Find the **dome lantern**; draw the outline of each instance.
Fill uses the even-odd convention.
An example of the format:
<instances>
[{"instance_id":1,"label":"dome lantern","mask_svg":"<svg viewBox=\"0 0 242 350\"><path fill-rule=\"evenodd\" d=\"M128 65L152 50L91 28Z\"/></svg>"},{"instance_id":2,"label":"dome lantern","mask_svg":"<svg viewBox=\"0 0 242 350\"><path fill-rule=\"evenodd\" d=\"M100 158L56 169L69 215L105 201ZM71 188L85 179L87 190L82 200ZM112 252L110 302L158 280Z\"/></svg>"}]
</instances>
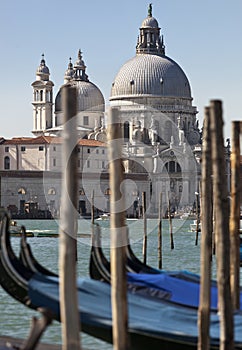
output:
<instances>
[{"instance_id":1,"label":"dome lantern","mask_svg":"<svg viewBox=\"0 0 242 350\"><path fill-rule=\"evenodd\" d=\"M36 80L39 80L48 81L49 79L50 74L49 69L46 65L44 57L44 54L42 54L42 58L40 64L37 69L36 74Z\"/></svg>"},{"instance_id":2,"label":"dome lantern","mask_svg":"<svg viewBox=\"0 0 242 350\"><path fill-rule=\"evenodd\" d=\"M137 44L136 49L136 53L139 54L150 54L165 55L165 48L163 36L161 40L160 33L160 29L157 21L152 15L152 4L150 4L148 10L148 15L146 19L144 19L140 28L140 35L139 35Z\"/></svg>"},{"instance_id":3,"label":"dome lantern","mask_svg":"<svg viewBox=\"0 0 242 350\"><path fill-rule=\"evenodd\" d=\"M69 61L68 67L65 73L64 79L64 83L65 83L69 82L72 78L74 74L74 71L71 57L70 56Z\"/></svg>"},{"instance_id":4,"label":"dome lantern","mask_svg":"<svg viewBox=\"0 0 242 350\"><path fill-rule=\"evenodd\" d=\"M74 66L74 72L73 79L75 80L79 80L88 82L88 76L85 72L86 68L84 61L82 59L82 53L80 49L79 48L78 54L78 58Z\"/></svg>"}]
</instances>

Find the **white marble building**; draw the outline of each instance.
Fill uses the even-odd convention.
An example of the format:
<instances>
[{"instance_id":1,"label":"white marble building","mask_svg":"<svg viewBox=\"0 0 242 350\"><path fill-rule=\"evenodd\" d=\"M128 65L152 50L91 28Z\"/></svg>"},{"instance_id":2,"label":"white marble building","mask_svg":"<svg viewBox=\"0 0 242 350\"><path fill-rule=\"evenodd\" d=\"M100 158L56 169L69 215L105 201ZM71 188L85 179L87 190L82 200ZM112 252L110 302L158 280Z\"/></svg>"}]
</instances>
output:
<instances>
[{"instance_id":1,"label":"white marble building","mask_svg":"<svg viewBox=\"0 0 242 350\"><path fill-rule=\"evenodd\" d=\"M164 38L160 34L160 29L157 21L152 15L152 7L150 4L147 18L142 22L136 48L136 55L125 63L120 69L113 81L111 90L110 105L119 109L121 122L123 126L123 135L125 143L125 168L128 173L143 171L149 172L150 184L149 197L150 210L153 214L158 212L158 198L161 191L165 202L168 196L173 207L192 205L197 191L200 174L201 136L196 116L198 111L192 103L193 99L189 82L184 72L178 64L165 54Z\"/></svg>"},{"instance_id":2,"label":"white marble building","mask_svg":"<svg viewBox=\"0 0 242 350\"><path fill-rule=\"evenodd\" d=\"M152 8L150 4L147 17L141 22L135 56L123 64L110 86L110 107L118 108L123 132L123 160L128 214L133 215L139 205L142 192L146 191L148 213L156 216L158 212L158 201L162 191L165 208L168 196L173 207L193 206L200 176L201 134L196 116L197 110L193 103L189 80L180 66L165 54L164 39L157 21L152 14ZM32 83L33 93L33 138L20 138L0 141L1 205L15 207L22 212L24 203L36 202L41 210L50 209L54 214L59 212L61 185L61 135L63 124L61 87L53 100L53 83L50 79L50 71L43 56L36 72L36 80ZM76 61L73 65L71 58L64 76L64 83L76 87L78 93L77 114L77 123L79 139L78 149L79 179L79 210L83 213L90 212L91 192L95 191L95 205L99 210L109 211L108 159L106 143L107 139L105 112L105 102L101 91L94 83L90 82L86 73L86 68L80 49Z\"/></svg>"}]
</instances>

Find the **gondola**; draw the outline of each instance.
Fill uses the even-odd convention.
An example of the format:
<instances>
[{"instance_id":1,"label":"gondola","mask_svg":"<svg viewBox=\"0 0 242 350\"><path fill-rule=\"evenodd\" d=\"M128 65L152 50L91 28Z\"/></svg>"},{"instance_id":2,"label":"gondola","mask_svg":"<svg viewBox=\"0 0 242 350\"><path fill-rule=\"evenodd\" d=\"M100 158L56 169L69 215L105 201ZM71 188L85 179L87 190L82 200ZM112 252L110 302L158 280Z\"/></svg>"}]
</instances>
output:
<instances>
[{"instance_id":1,"label":"gondola","mask_svg":"<svg viewBox=\"0 0 242 350\"><path fill-rule=\"evenodd\" d=\"M146 350L148 347L154 350L162 349L187 350L193 350L197 349L197 310L181 306L165 301L161 302L151 298L144 297L134 294L128 292L128 331L130 342L130 349L135 350ZM60 321L59 300L59 278L47 276L39 273L34 273L23 265L19 259L15 255L11 246L9 230L9 219L7 215L2 215L0 223L0 282L3 288L11 295L20 302L36 310L40 308L46 308L52 312L54 319ZM82 331L93 336L112 343L112 330L111 289L109 284L87 278L79 278L77 282L78 294L78 300L81 324ZM219 349L219 317L215 312L212 316L211 327L211 332L212 336L210 349ZM235 322L235 349L242 349L242 315L238 313L234 316Z\"/></svg>"},{"instance_id":2,"label":"gondola","mask_svg":"<svg viewBox=\"0 0 242 350\"><path fill-rule=\"evenodd\" d=\"M191 349L196 349L197 345L197 314L195 310L191 308L185 308L181 306L175 306L168 302L159 302L151 298L143 297L128 292L129 335L132 350L143 350L149 347L155 350L162 349L172 349L176 350ZM38 273L34 273L23 265L13 252L11 245L9 231L9 219L6 214L1 218L0 227L1 238L0 243L0 281L3 288L16 299L27 306L37 310L38 308L43 307L51 310L56 320L60 321L59 304L59 281L57 277L51 277ZM112 342L112 323L110 293L110 287L107 283L91 280L87 278L78 279L78 299L80 304L81 320L81 327L84 332L109 342ZM219 325L218 318L215 314L213 317L213 333L214 337L211 340L211 349L219 349ZM237 326L240 331L238 334L242 334L242 317L237 317ZM236 340L236 349L242 349L242 336Z\"/></svg>"},{"instance_id":3,"label":"gondola","mask_svg":"<svg viewBox=\"0 0 242 350\"><path fill-rule=\"evenodd\" d=\"M100 227L97 223L94 227L92 238L92 244L90 256L89 269L89 274L92 279L100 280L105 282L110 283L111 279L110 272L110 263L105 256L102 249L101 244L101 236ZM160 274L160 270L151 267L139 260L134 253L129 243L125 246L126 260L126 268L127 272L136 273ZM128 237L127 240L129 242Z\"/></svg>"},{"instance_id":4,"label":"gondola","mask_svg":"<svg viewBox=\"0 0 242 350\"><path fill-rule=\"evenodd\" d=\"M141 295L163 300L168 299L174 302L181 303L190 306L197 307L198 303L198 288L199 276L185 271L173 271L165 272L154 269L141 262L135 255L130 246L126 246L129 265L127 263L127 271L132 271L128 275L128 289L133 293L137 293ZM110 264L103 252L101 247L100 232L97 225L98 230L95 230L95 238L92 243L92 258L90 259L91 269L94 273L95 277L104 282L110 283L111 278L110 273ZM47 276L58 276L51 272L38 263L32 253L30 245L26 241L26 237L23 235L21 242L20 259L24 265L29 268L32 272L39 272ZM186 298L178 298L179 294L177 291L181 291L181 284L183 285L183 289L190 289L190 293L181 293L187 295ZM216 290L212 289L214 297L213 296L214 303L213 308L217 308ZM157 275L162 273L161 278L152 277L152 275ZM192 283L184 285L184 280L190 282L194 282L197 284ZM154 270L155 273L146 274L150 271ZM178 284L178 288L176 288L177 279L179 279ZM146 269L142 270L143 265Z\"/></svg>"},{"instance_id":5,"label":"gondola","mask_svg":"<svg viewBox=\"0 0 242 350\"><path fill-rule=\"evenodd\" d=\"M137 258L133 252L130 245L126 246L127 264L126 269L131 272L127 273L128 281L127 285L129 290L133 293L137 293L144 296L151 296L162 300L166 298L173 302L192 307L198 307L199 301L199 284L200 280L198 275L185 271L160 271L146 265ZM92 272L92 278L98 279L104 282L110 283L111 278L110 273L110 264L103 252L101 247L100 226L95 226L92 244L90 264L90 269ZM29 244L27 244L24 234L24 226L23 228L23 236L21 242L20 261L33 272L39 272L47 276L57 276L57 275L48 270L38 263L33 255ZM211 294L211 310L217 310L217 292L216 281L212 281Z\"/></svg>"},{"instance_id":6,"label":"gondola","mask_svg":"<svg viewBox=\"0 0 242 350\"><path fill-rule=\"evenodd\" d=\"M126 260L127 282L128 289L134 293L146 295L151 295L158 298L164 299L168 295L162 294L166 291L169 292L169 300L186 306L198 308L199 304L200 282L200 276L196 274L183 270L179 271L167 271L155 269L141 262L135 255L129 243L126 247ZM101 245L101 236L99 226L94 230L90 258L89 269L90 277L107 283L111 283L110 267L110 263L104 255ZM217 311L218 300L217 299L217 282L214 280L211 281L211 310ZM241 292L241 303L240 308L242 311L242 289Z\"/></svg>"},{"instance_id":7,"label":"gondola","mask_svg":"<svg viewBox=\"0 0 242 350\"><path fill-rule=\"evenodd\" d=\"M109 283L110 283L111 279L110 272L110 263L107 259L102 250L100 225L94 225L94 231L92 237L92 243L90 256L89 267L89 274L91 278ZM194 273L185 270L173 271L166 271L157 269L150 266L142 262L134 253L129 242L129 238L127 237L128 244L125 248L126 256L126 271L129 273L148 274L152 274L157 275L165 272L172 276L186 280L195 282L200 283L200 276ZM213 285L217 282L212 281Z\"/></svg>"},{"instance_id":8,"label":"gondola","mask_svg":"<svg viewBox=\"0 0 242 350\"><path fill-rule=\"evenodd\" d=\"M93 234L89 265L89 274L91 278L109 283L111 282L110 267L110 263L103 252L101 240L101 234L99 225L95 225ZM142 262L134 253L129 242L129 239L127 238L128 243L125 248L126 256L126 270L128 273L147 274L152 274L157 275L163 273L167 273L172 276L177 277L182 279L199 283L200 281L200 276L194 273L189 272L185 270L173 271L167 271L156 269ZM212 284L217 284L214 280Z\"/></svg>"},{"instance_id":9,"label":"gondola","mask_svg":"<svg viewBox=\"0 0 242 350\"><path fill-rule=\"evenodd\" d=\"M49 276L57 277L57 274L56 274L42 266L35 258L32 252L31 248L26 239L26 231L24 226L22 226L21 231L20 256L20 260L24 266L28 268L32 271L34 272L38 272L44 275Z\"/></svg>"}]
</instances>

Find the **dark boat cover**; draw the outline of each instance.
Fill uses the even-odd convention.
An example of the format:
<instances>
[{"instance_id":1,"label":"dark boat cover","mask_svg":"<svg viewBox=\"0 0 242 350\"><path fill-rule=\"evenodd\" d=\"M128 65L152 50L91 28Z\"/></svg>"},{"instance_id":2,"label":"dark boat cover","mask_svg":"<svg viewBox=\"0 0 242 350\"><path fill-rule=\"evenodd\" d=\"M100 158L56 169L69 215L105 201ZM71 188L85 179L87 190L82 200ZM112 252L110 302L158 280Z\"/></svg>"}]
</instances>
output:
<instances>
[{"instance_id":1,"label":"dark boat cover","mask_svg":"<svg viewBox=\"0 0 242 350\"><path fill-rule=\"evenodd\" d=\"M172 303L164 301L159 301L128 292L129 333L132 340L132 333L137 339L137 335L146 336L150 339L167 339L184 342L192 345L196 344L198 332L197 321L197 310ZM89 334L92 328L96 330L96 326L104 332L106 331L111 333L112 318L111 313L110 293L111 289L109 284L81 277L78 281L78 303L84 330L89 328ZM59 318L59 287L58 278L45 276L37 274L31 278L28 285L31 302L38 307L46 307L52 310ZM210 332L211 338L211 345L217 347L219 343L219 317L216 312L212 312ZM242 315L239 311L234 317L236 349L242 348ZM179 296L179 292L177 292L177 299ZM134 343L138 344L136 338Z\"/></svg>"},{"instance_id":2,"label":"dark boat cover","mask_svg":"<svg viewBox=\"0 0 242 350\"><path fill-rule=\"evenodd\" d=\"M145 287L165 291L170 294L170 301L180 304L197 308L199 306L199 302L200 284L190 280L178 277L172 276L167 273L153 274L142 274L128 273L128 283L132 285ZM217 287L213 284L211 287L211 309L216 311L218 302L217 295ZM241 297L241 303L242 301L242 295ZM240 308L242 310L242 304Z\"/></svg>"}]
</instances>

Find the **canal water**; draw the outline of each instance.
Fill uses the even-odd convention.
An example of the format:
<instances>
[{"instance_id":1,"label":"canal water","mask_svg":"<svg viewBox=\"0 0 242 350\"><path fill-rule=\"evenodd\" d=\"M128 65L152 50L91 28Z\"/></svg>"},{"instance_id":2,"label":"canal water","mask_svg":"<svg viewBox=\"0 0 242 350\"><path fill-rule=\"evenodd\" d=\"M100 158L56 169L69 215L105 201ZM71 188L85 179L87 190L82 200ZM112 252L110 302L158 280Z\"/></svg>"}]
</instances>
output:
<instances>
[{"instance_id":1,"label":"canal water","mask_svg":"<svg viewBox=\"0 0 242 350\"><path fill-rule=\"evenodd\" d=\"M200 269L200 237L199 235L198 245L195 245L195 233L190 231L191 220L184 220L174 219L172 222L172 228L174 244L174 249L171 250L169 227L169 220L163 220L162 225L162 267L166 270L188 270L192 272L199 273ZM59 239L48 237L38 237L39 233L53 234L59 231L58 221L54 220L19 220L18 223L26 226L27 231L33 232L35 236L27 239L30 244L33 252L38 261L47 268L58 273L58 253ZM39 316L39 314L29 309L16 301L11 297L0 287L0 323L1 321L0 335L11 336L18 338L26 338L29 332L31 316ZM78 263L77 270L78 276L88 276L89 261L91 237L91 227L90 220L79 220L78 225L78 232L81 236L78 240ZM147 223L148 244L147 245L147 263L156 268L158 267L158 225L157 220L149 219ZM143 230L144 225L143 220L128 220L129 235L132 248L136 255L142 260L142 252ZM53 344L61 344L61 327L58 322L54 322L48 328L42 337L41 341ZM113 349L111 345L81 333L82 344L85 349L92 350L96 349L105 350ZM106 255L109 256L109 221L98 221L102 229L102 244ZM17 255L19 251L20 239L16 237L10 239ZM215 273L215 265L213 270L213 278Z\"/></svg>"}]
</instances>

